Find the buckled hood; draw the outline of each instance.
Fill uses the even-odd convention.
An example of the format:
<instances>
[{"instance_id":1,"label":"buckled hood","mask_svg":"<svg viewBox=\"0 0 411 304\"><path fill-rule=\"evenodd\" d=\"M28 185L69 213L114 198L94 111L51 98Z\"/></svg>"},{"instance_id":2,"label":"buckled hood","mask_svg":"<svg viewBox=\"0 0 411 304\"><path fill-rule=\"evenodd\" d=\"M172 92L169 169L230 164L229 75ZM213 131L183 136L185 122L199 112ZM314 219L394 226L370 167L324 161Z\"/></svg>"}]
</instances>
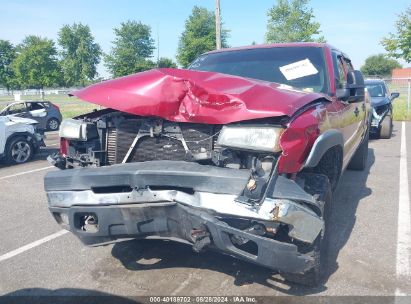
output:
<instances>
[{"instance_id":1,"label":"buckled hood","mask_svg":"<svg viewBox=\"0 0 411 304\"><path fill-rule=\"evenodd\" d=\"M388 104L392 101L389 98L385 97L371 97L371 105L372 107L376 107Z\"/></svg>"},{"instance_id":2,"label":"buckled hood","mask_svg":"<svg viewBox=\"0 0 411 304\"><path fill-rule=\"evenodd\" d=\"M319 98L328 98L324 95L317 93L308 93L284 85L219 73L177 69L162 68L143 72L95 84L70 94L86 101L117 110L141 116L157 116L171 121L222 124L239 121L278 116L291 116L303 106Z\"/></svg>"}]
</instances>

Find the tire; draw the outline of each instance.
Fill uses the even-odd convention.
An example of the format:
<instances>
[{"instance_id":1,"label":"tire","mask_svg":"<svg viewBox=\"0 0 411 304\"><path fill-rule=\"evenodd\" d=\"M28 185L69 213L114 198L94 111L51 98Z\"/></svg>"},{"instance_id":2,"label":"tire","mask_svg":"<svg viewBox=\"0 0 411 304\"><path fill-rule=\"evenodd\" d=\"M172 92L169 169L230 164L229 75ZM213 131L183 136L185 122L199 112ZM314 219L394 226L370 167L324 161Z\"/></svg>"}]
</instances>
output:
<instances>
[{"instance_id":1,"label":"tire","mask_svg":"<svg viewBox=\"0 0 411 304\"><path fill-rule=\"evenodd\" d=\"M391 114L387 114L381 123L380 134L380 138L383 139L390 139L392 135L392 125L393 127L392 120L392 116Z\"/></svg>"},{"instance_id":2,"label":"tire","mask_svg":"<svg viewBox=\"0 0 411 304\"><path fill-rule=\"evenodd\" d=\"M24 163L28 161L33 157L34 153L34 149L31 143L24 137L19 136L19 137L14 138L7 144L6 151L6 162L10 164L19 164Z\"/></svg>"},{"instance_id":3,"label":"tire","mask_svg":"<svg viewBox=\"0 0 411 304\"><path fill-rule=\"evenodd\" d=\"M369 130L367 129L365 136L363 140L357 150L354 154L347 168L350 170L363 171L366 167L366 166L368 155L368 150L369 134Z\"/></svg>"},{"instance_id":4,"label":"tire","mask_svg":"<svg viewBox=\"0 0 411 304\"><path fill-rule=\"evenodd\" d=\"M59 120L55 118L52 118L48 120L47 125L47 130L51 131L55 131L59 129L60 124Z\"/></svg>"},{"instance_id":5,"label":"tire","mask_svg":"<svg viewBox=\"0 0 411 304\"><path fill-rule=\"evenodd\" d=\"M336 146L326 152L322 157L322 158L318 164L314 169L313 167L313 172L327 176L331 186L333 193L338 184L339 179L341 174L342 160L342 149L338 146Z\"/></svg>"},{"instance_id":6,"label":"tire","mask_svg":"<svg viewBox=\"0 0 411 304\"><path fill-rule=\"evenodd\" d=\"M291 282L312 287L317 286L323 282L327 269L327 258L329 243L329 226L332 209L332 195L331 188L329 185L325 198L325 202L323 214L324 228L313 244L303 244L298 247L298 251L309 256L313 257L314 261L312 268L301 274L285 273L281 273L284 279Z\"/></svg>"}]
</instances>

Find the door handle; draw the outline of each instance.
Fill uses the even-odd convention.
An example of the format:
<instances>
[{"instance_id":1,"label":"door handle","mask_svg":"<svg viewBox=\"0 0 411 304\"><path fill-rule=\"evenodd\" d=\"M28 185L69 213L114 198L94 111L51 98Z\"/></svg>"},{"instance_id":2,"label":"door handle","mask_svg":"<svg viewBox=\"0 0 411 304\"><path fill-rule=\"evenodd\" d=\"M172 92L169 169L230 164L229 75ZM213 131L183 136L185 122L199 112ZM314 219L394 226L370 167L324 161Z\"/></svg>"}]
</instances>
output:
<instances>
[{"instance_id":1,"label":"door handle","mask_svg":"<svg viewBox=\"0 0 411 304\"><path fill-rule=\"evenodd\" d=\"M359 113L359 110L357 106L354 111L355 116L358 117Z\"/></svg>"}]
</instances>

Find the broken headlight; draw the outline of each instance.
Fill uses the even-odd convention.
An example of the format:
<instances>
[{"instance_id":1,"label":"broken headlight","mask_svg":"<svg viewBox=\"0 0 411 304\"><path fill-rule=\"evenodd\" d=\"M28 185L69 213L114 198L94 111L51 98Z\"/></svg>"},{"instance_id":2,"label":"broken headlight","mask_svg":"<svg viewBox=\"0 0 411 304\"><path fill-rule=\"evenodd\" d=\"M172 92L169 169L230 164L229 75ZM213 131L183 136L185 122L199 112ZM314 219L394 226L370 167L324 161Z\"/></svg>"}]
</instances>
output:
<instances>
[{"instance_id":1,"label":"broken headlight","mask_svg":"<svg viewBox=\"0 0 411 304\"><path fill-rule=\"evenodd\" d=\"M61 138L65 138L70 140L74 140L85 141L99 137L98 136L97 128L95 124L74 119L66 119L62 121L60 128L59 135Z\"/></svg>"},{"instance_id":2,"label":"broken headlight","mask_svg":"<svg viewBox=\"0 0 411 304\"><path fill-rule=\"evenodd\" d=\"M275 127L255 126L224 126L222 129L218 138L217 144L222 146L235 148L247 150L253 150L269 152L280 152L281 150L279 143L279 139L284 129Z\"/></svg>"}]
</instances>

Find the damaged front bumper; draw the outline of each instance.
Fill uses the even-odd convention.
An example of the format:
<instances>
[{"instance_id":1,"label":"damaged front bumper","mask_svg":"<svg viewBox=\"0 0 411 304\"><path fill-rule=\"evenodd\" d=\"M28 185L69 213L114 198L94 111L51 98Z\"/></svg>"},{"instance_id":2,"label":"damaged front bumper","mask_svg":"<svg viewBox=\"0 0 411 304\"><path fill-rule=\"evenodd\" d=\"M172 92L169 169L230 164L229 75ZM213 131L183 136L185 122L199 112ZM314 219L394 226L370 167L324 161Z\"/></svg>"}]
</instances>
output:
<instances>
[{"instance_id":1,"label":"damaged front bumper","mask_svg":"<svg viewBox=\"0 0 411 304\"><path fill-rule=\"evenodd\" d=\"M46 145L44 141L46 138L45 133L37 130L38 131L34 133L34 136L32 141L33 145L37 151L40 147L46 147Z\"/></svg>"},{"instance_id":2,"label":"damaged front bumper","mask_svg":"<svg viewBox=\"0 0 411 304\"><path fill-rule=\"evenodd\" d=\"M58 223L78 236L87 245L99 245L118 240L156 236L168 238L176 238L192 244L195 250L199 251L205 247L211 247L232 255L272 269L295 273L302 273L313 266L313 257L300 253L295 241L303 243L313 243L323 229L323 221L321 215L323 204L321 199L316 199L305 191L294 181L278 176L268 186L264 200L258 205L246 204L238 201L237 197L248 181L250 172L178 161L154 161L156 162L131 163L106 167L55 171L48 173L45 179L49 208ZM287 234L285 238L276 234L285 226Z\"/></svg>"},{"instance_id":3,"label":"damaged front bumper","mask_svg":"<svg viewBox=\"0 0 411 304\"><path fill-rule=\"evenodd\" d=\"M385 104L387 105L380 106L377 112L376 106L372 108L372 112L370 128L370 132L372 133L376 133L379 131L381 124L381 123L390 111L390 104Z\"/></svg>"}]
</instances>

